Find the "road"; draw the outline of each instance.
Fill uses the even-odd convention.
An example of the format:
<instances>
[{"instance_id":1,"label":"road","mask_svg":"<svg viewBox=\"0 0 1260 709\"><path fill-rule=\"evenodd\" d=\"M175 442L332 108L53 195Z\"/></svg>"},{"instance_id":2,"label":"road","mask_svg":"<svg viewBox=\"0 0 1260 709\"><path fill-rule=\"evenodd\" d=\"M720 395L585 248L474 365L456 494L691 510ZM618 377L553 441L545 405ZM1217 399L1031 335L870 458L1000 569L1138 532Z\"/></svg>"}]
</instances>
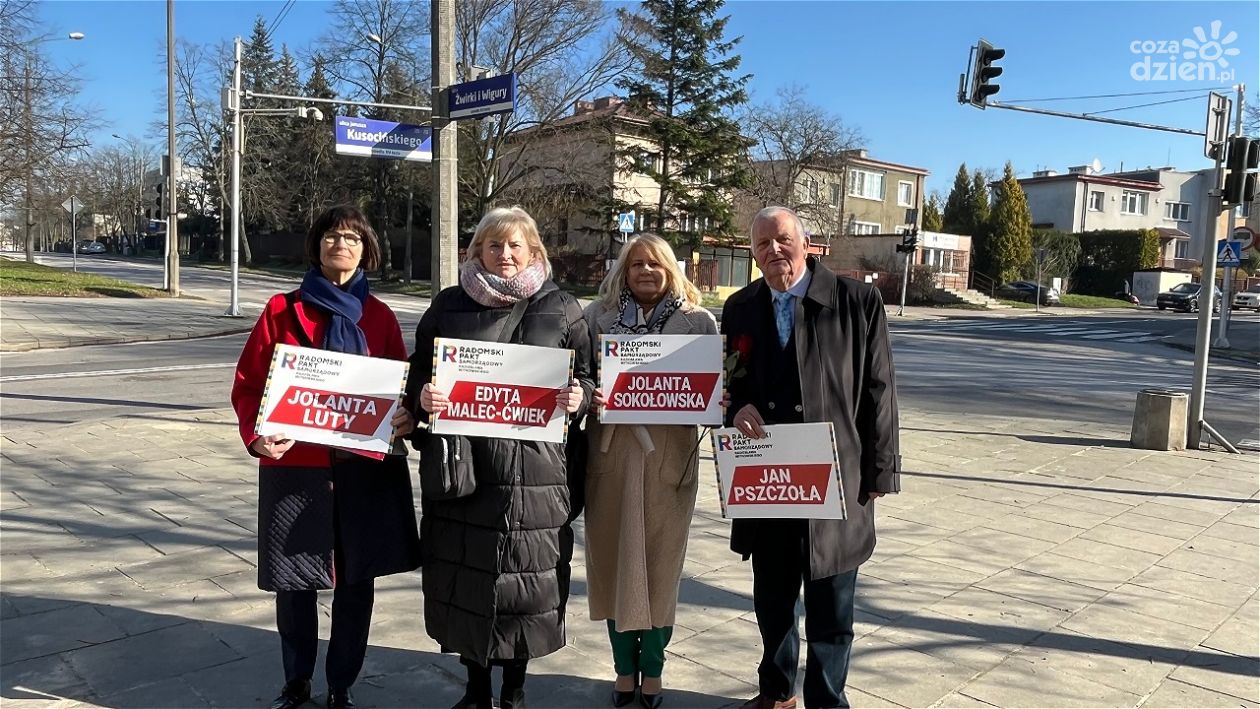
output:
<instances>
[{"instance_id":1,"label":"road","mask_svg":"<svg viewBox=\"0 0 1260 709\"><path fill-rule=\"evenodd\" d=\"M904 407L965 417L974 414L1038 417L1083 422L1128 425L1138 390L1149 387L1189 389L1193 355L1152 342L1132 343L1051 335L1048 330L977 329L967 333L959 326L921 322L894 325L893 338L900 399ZM99 418L124 416L161 417L164 412L227 407L234 363L245 338L237 335L179 342L141 343L0 355L0 383L5 435L58 423L84 422ZM1214 363L1209 372L1207 419L1232 440L1260 439L1260 369L1243 363Z\"/></svg>"}]
</instances>

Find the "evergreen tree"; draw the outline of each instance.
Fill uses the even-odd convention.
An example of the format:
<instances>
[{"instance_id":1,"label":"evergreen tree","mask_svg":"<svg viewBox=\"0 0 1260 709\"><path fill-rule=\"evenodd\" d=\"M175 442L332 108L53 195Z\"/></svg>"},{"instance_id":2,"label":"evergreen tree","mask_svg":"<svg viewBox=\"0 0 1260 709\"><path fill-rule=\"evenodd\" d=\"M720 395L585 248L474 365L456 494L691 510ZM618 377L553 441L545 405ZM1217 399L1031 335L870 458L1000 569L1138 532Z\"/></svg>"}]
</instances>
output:
<instances>
[{"instance_id":1,"label":"evergreen tree","mask_svg":"<svg viewBox=\"0 0 1260 709\"><path fill-rule=\"evenodd\" d=\"M244 116L243 121L241 172L241 184L243 223L248 229L277 229L285 226L289 203L287 199L277 200L276 187L284 183L283 178L277 180L271 169L279 154L275 150L278 140L275 135L277 119L270 116ZM243 46L241 65L242 90L267 93L276 93L279 65L266 30L266 21L258 15L250 38ZM281 105L274 100L256 99L247 103L250 108L275 108Z\"/></svg>"},{"instance_id":2,"label":"evergreen tree","mask_svg":"<svg viewBox=\"0 0 1260 709\"><path fill-rule=\"evenodd\" d=\"M989 241L990 194L987 180L983 172L977 169L973 172L971 185L969 190L965 222L968 230L962 233L971 235L976 260L975 267L986 275L993 275L994 268Z\"/></svg>"},{"instance_id":3,"label":"evergreen tree","mask_svg":"<svg viewBox=\"0 0 1260 709\"><path fill-rule=\"evenodd\" d=\"M997 187L988 231L989 255L993 271L1002 283L1019 279L1033 259L1032 242L1031 215L1024 192L1016 179L1012 164L1008 161L1005 166L1003 178Z\"/></svg>"},{"instance_id":4,"label":"evergreen tree","mask_svg":"<svg viewBox=\"0 0 1260 709\"><path fill-rule=\"evenodd\" d=\"M723 0L644 0L637 13L618 11L628 28L625 41L637 71L617 82L627 92L629 105L649 121L642 135L656 147L659 153L650 160L641 159L641 148L626 151L619 157L636 161L634 170L655 180L661 186L655 214L656 231L682 245L699 244L701 233L731 237L736 232L730 192L752 183L742 158L748 146L730 112L748 100L745 87L750 75L736 76L742 58L733 52L741 38L729 40L724 37L728 18L718 16Z\"/></svg>"},{"instance_id":5,"label":"evergreen tree","mask_svg":"<svg viewBox=\"0 0 1260 709\"><path fill-rule=\"evenodd\" d=\"M922 221L922 226L923 230L928 231L939 232L944 231L943 224L942 209L938 195L933 193L924 204L924 213Z\"/></svg>"},{"instance_id":6,"label":"evergreen tree","mask_svg":"<svg viewBox=\"0 0 1260 709\"><path fill-rule=\"evenodd\" d=\"M969 235L971 231L970 215L971 189L970 175L964 162L960 165L951 190L947 198L942 215L943 230L948 233Z\"/></svg>"}]
</instances>

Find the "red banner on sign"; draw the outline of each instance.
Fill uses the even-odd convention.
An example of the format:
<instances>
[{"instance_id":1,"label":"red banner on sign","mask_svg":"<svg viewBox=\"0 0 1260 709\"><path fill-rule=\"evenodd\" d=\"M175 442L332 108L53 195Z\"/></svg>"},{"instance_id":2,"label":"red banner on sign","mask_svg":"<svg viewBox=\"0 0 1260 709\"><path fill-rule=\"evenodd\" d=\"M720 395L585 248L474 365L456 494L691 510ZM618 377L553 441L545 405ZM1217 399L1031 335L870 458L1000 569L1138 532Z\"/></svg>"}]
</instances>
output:
<instances>
[{"instance_id":1,"label":"red banner on sign","mask_svg":"<svg viewBox=\"0 0 1260 709\"><path fill-rule=\"evenodd\" d=\"M714 393L719 373L620 372L617 377L612 390L606 397L606 409L614 410L693 412L705 412Z\"/></svg>"},{"instance_id":2,"label":"red banner on sign","mask_svg":"<svg viewBox=\"0 0 1260 709\"><path fill-rule=\"evenodd\" d=\"M294 386L290 386L286 391L268 419L271 423L296 425L368 436L374 435L392 408L394 401L386 398L358 396Z\"/></svg>"},{"instance_id":3,"label":"red banner on sign","mask_svg":"<svg viewBox=\"0 0 1260 709\"><path fill-rule=\"evenodd\" d=\"M461 381L454 384L449 395L450 405L441 417L458 421L475 421L523 426L546 427L555 409L558 392L557 388Z\"/></svg>"},{"instance_id":4,"label":"red banner on sign","mask_svg":"<svg viewBox=\"0 0 1260 709\"><path fill-rule=\"evenodd\" d=\"M741 466L735 467L727 505L787 504L822 505L827 495L828 481L832 474L832 465L828 463L816 464L788 464Z\"/></svg>"}]
</instances>

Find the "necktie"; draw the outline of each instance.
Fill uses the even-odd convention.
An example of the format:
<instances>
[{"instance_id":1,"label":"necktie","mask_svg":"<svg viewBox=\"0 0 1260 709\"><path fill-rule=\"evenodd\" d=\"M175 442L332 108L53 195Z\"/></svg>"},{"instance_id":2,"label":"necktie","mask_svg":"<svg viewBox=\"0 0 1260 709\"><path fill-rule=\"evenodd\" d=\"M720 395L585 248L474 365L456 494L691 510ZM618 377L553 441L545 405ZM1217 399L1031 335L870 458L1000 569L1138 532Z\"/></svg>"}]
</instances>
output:
<instances>
[{"instance_id":1,"label":"necktie","mask_svg":"<svg viewBox=\"0 0 1260 709\"><path fill-rule=\"evenodd\" d=\"M785 347L790 338L793 322L793 296L789 293L774 293L775 320L780 346Z\"/></svg>"}]
</instances>

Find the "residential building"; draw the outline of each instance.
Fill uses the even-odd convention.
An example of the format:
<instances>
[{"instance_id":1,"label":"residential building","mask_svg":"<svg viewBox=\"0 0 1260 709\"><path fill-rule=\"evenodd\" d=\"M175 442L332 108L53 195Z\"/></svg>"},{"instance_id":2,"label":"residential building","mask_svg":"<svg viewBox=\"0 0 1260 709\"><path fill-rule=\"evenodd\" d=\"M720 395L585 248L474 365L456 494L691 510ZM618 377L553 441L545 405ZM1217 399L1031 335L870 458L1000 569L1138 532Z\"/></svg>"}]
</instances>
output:
<instances>
[{"instance_id":1,"label":"residential building","mask_svg":"<svg viewBox=\"0 0 1260 709\"><path fill-rule=\"evenodd\" d=\"M1167 167L1108 173L1097 172L1090 166L1075 166L1062 175L1052 170L1035 171L1031 177L1018 180L1027 198L1034 228L1047 228L1076 233L1108 229L1155 229L1160 233L1161 267L1188 268L1196 264L1202 251L1201 238L1208 226L1215 223L1217 237L1224 235L1226 214L1210 214L1208 193L1211 187L1212 170L1182 171Z\"/></svg>"}]
</instances>

